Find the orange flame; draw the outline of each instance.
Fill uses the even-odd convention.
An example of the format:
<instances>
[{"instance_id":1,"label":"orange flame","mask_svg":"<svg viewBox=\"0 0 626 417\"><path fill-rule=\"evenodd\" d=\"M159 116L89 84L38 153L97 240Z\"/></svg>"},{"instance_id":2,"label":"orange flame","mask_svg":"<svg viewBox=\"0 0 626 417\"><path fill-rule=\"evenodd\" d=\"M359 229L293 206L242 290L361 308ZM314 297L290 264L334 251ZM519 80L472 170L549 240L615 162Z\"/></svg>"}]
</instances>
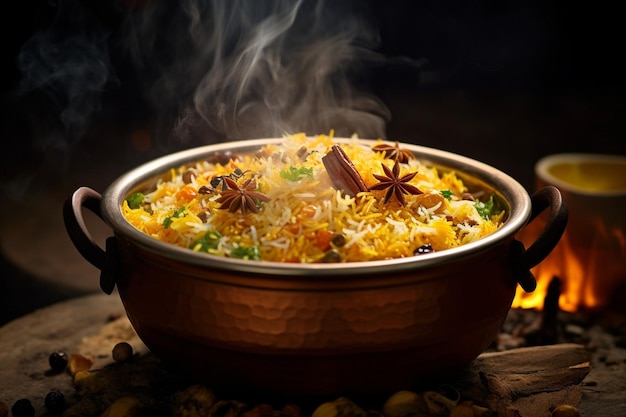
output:
<instances>
[{"instance_id":1,"label":"orange flame","mask_svg":"<svg viewBox=\"0 0 626 417\"><path fill-rule=\"evenodd\" d=\"M527 293L518 287L512 306L513 308L534 309L541 310L549 283L555 277L561 278L562 288L559 303L560 309L568 312L597 310L609 304L614 291L626 277L625 260L626 254L626 238L623 231L618 228L607 230L602 221L595 224L597 233L584 247L580 248L572 244L572 239L566 230L559 243L546 259L532 270L537 282L537 289L531 293ZM537 228L542 226L540 221L536 221L526 227L525 232L518 237L527 247L532 241L532 236L537 236Z\"/></svg>"}]
</instances>

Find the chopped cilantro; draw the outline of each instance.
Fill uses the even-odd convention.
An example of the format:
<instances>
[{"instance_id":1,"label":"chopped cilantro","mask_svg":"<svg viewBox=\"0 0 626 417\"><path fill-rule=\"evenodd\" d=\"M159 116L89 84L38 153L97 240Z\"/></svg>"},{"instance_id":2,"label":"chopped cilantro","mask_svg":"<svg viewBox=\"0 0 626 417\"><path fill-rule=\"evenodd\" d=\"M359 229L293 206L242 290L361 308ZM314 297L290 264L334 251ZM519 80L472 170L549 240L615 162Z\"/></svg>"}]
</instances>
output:
<instances>
[{"instance_id":1,"label":"chopped cilantro","mask_svg":"<svg viewBox=\"0 0 626 417\"><path fill-rule=\"evenodd\" d=\"M448 200L450 200L450 199L453 194L454 193L450 190L441 190L441 193L444 198Z\"/></svg>"},{"instance_id":2,"label":"chopped cilantro","mask_svg":"<svg viewBox=\"0 0 626 417\"><path fill-rule=\"evenodd\" d=\"M490 220L492 216L496 213L496 205L492 195L487 202L476 201L475 205L476 209L481 217L487 220Z\"/></svg>"},{"instance_id":3,"label":"chopped cilantro","mask_svg":"<svg viewBox=\"0 0 626 417\"><path fill-rule=\"evenodd\" d=\"M280 177L292 181L298 181L302 177L306 176L311 177L313 176L313 168L308 168L304 167L296 168L294 166L290 166L288 170L280 170Z\"/></svg>"},{"instance_id":4,"label":"chopped cilantro","mask_svg":"<svg viewBox=\"0 0 626 417\"><path fill-rule=\"evenodd\" d=\"M176 210L175 210L173 214L164 219L163 224L164 228L169 228L173 221L172 219L174 218L178 218L182 215L183 215L185 211L185 207L183 206Z\"/></svg>"},{"instance_id":5,"label":"chopped cilantro","mask_svg":"<svg viewBox=\"0 0 626 417\"><path fill-rule=\"evenodd\" d=\"M218 244L222 236L219 232L215 231L208 231L206 234L191 244L190 248L194 250L205 252L210 252L208 251L217 249Z\"/></svg>"},{"instance_id":6,"label":"chopped cilantro","mask_svg":"<svg viewBox=\"0 0 626 417\"><path fill-rule=\"evenodd\" d=\"M126 200L130 209L136 209L140 208L145 196L144 194L140 192L136 192L136 193L131 194Z\"/></svg>"},{"instance_id":7,"label":"chopped cilantro","mask_svg":"<svg viewBox=\"0 0 626 417\"><path fill-rule=\"evenodd\" d=\"M244 246L240 246L233 248L230 254L232 257L241 259L250 260L260 260L260 255L258 247L256 246L250 246L248 247Z\"/></svg>"}]
</instances>

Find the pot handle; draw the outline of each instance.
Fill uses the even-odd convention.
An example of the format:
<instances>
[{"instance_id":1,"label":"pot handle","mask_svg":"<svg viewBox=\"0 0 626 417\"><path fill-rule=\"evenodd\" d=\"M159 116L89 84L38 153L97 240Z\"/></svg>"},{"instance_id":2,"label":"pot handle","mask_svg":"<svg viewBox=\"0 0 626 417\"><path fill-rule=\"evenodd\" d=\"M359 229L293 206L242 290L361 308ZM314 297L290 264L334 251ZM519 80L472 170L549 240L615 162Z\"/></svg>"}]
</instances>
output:
<instances>
[{"instance_id":1,"label":"pot handle","mask_svg":"<svg viewBox=\"0 0 626 417\"><path fill-rule=\"evenodd\" d=\"M112 293L115 283L116 267L117 241L115 237L109 237L106 241L106 251L101 248L93 239L90 234L85 223L83 215L83 207L87 208L103 220L100 207L101 194L88 187L79 187L65 202L63 208L63 214L66 230L72 242L81 255L89 262L101 271L100 280L101 289L108 294Z\"/></svg>"},{"instance_id":2,"label":"pot handle","mask_svg":"<svg viewBox=\"0 0 626 417\"><path fill-rule=\"evenodd\" d=\"M531 197L532 208L529 222L533 221L536 217L546 209L550 209L546 223L536 240L526 249L520 241L514 239L511 246L514 276L525 291L532 292L536 287L536 280L530 270L546 258L558 243L564 233L568 217L568 207L559 190L553 186L547 186L535 192Z\"/></svg>"}]
</instances>

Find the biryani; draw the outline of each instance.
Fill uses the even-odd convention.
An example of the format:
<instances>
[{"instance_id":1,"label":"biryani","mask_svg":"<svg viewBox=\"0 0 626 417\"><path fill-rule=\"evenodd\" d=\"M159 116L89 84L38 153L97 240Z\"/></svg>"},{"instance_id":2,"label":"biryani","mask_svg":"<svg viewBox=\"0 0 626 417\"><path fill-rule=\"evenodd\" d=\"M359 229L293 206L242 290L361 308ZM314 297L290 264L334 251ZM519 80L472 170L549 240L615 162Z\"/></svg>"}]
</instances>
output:
<instances>
[{"instance_id":1,"label":"biryani","mask_svg":"<svg viewBox=\"0 0 626 417\"><path fill-rule=\"evenodd\" d=\"M262 261L305 263L328 262L352 262L411 257L461 246L492 234L502 225L505 215L492 196L471 194L462 179L454 172L440 172L436 167L427 165L397 142L348 140L337 142L331 133L327 135L308 136L302 133L287 135L281 143L269 143L251 154L218 153L206 159L170 169L151 189L132 193L123 202L122 211L128 222L149 236L193 251L228 257Z\"/></svg>"}]
</instances>

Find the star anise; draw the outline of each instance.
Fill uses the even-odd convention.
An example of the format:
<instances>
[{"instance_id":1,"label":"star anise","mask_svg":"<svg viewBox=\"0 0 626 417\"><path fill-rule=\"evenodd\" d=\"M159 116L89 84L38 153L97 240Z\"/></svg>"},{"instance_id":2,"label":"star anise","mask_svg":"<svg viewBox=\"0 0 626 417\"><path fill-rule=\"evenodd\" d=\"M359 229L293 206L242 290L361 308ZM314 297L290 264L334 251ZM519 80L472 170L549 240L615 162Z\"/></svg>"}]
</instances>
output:
<instances>
[{"instance_id":1,"label":"star anise","mask_svg":"<svg viewBox=\"0 0 626 417\"><path fill-rule=\"evenodd\" d=\"M240 209L243 214L245 214L249 211L255 213L259 213L259 206L257 205L257 201L267 202L271 200L268 197L261 193L256 191L257 187L256 181L254 178L246 180L240 187L233 179L224 176L223 179L228 188L224 190L220 191L221 197L215 201L221 204L219 208L222 209L227 209L233 213Z\"/></svg>"},{"instance_id":2,"label":"star anise","mask_svg":"<svg viewBox=\"0 0 626 417\"><path fill-rule=\"evenodd\" d=\"M387 190L384 200L384 204L390 201L393 195L401 205L405 204L404 195L409 194L417 195L423 193L416 186L407 183L416 176L417 172L410 173L400 177L400 164L398 160L395 160L393 168L391 169L384 164L381 164L385 175L372 174L380 182L368 188L371 190Z\"/></svg>"},{"instance_id":3,"label":"star anise","mask_svg":"<svg viewBox=\"0 0 626 417\"><path fill-rule=\"evenodd\" d=\"M377 152L384 152L385 158L398 161L401 163L408 163L409 160L414 158L413 154L409 149L400 148L399 143L395 141L395 145L391 145L386 143L379 144L372 147L373 150Z\"/></svg>"}]
</instances>

